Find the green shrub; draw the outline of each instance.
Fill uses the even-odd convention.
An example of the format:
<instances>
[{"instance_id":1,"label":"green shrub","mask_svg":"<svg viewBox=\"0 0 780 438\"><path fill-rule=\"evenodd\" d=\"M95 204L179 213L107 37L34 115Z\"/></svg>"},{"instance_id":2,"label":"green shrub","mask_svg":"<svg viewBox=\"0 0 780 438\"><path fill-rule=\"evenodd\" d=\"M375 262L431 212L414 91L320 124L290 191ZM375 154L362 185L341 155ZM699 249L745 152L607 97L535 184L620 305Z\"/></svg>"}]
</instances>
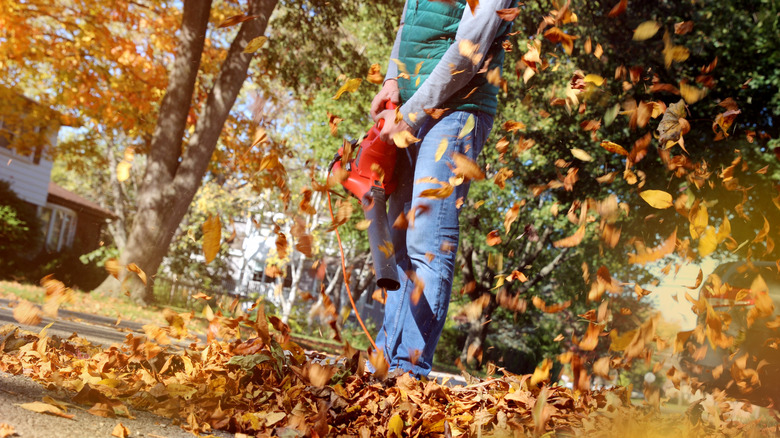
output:
<instances>
[{"instance_id":1,"label":"green shrub","mask_svg":"<svg viewBox=\"0 0 780 438\"><path fill-rule=\"evenodd\" d=\"M18 270L30 264L29 259L40 246L41 238L41 225L34 206L22 200L10 187L10 183L0 180L0 278L14 278L23 274Z\"/></svg>"}]
</instances>

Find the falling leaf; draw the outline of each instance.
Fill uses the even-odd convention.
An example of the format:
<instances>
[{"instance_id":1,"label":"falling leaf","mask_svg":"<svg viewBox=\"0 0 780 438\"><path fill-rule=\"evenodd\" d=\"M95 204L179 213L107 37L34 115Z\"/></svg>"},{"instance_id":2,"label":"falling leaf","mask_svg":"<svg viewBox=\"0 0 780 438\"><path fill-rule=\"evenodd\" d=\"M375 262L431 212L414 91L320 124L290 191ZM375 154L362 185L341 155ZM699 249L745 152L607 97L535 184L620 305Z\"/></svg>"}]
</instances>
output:
<instances>
[{"instance_id":1,"label":"falling leaf","mask_svg":"<svg viewBox=\"0 0 780 438\"><path fill-rule=\"evenodd\" d=\"M393 135L392 140L395 145L399 148L406 148L411 145L421 140L415 137L412 133L406 130L403 130Z\"/></svg>"},{"instance_id":2,"label":"falling leaf","mask_svg":"<svg viewBox=\"0 0 780 438\"><path fill-rule=\"evenodd\" d=\"M654 21L645 21L638 26L634 31L633 38L634 41L643 41L648 39L652 37L657 33L661 26L658 22Z\"/></svg>"},{"instance_id":3,"label":"falling leaf","mask_svg":"<svg viewBox=\"0 0 780 438\"><path fill-rule=\"evenodd\" d=\"M264 45L268 38L264 36L258 36L251 40L244 49L242 53L253 53L260 49Z\"/></svg>"},{"instance_id":4,"label":"falling leaf","mask_svg":"<svg viewBox=\"0 0 780 438\"><path fill-rule=\"evenodd\" d=\"M481 180L485 178L485 174L481 171L479 167L475 162L465 155L455 152L451 156L456 166L453 170L453 173L464 178L472 180Z\"/></svg>"},{"instance_id":5,"label":"falling leaf","mask_svg":"<svg viewBox=\"0 0 780 438\"><path fill-rule=\"evenodd\" d=\"M605 379L609 379L610 363L611 358L607 356L598 359L594 362L593 367L593 373Z\"/></svg>"},{"instance_id":6,"label":"falling leaf","mask_svg":"<svg viewBox=\"0 0 780 438\"><path fill-rule=\"evenodd\" d=\"M597 86L600 87L604 82L604 78L598 75L594 74L589 74L584 77L584 82L588 83L592 83Z\"/></svg>"},{"instance_id":7,"label":"falling leaf","mask_svg":"<svg viewBox=\"0 0 780 438\"><path fill-rule=\"evenodd\" d=\"M576 158L581 161L589 162L593 160L593 157L583 150L575 147L575 148L570 149L571 154Z\"/></svg>"},{"instance_id":8,"label":"falling leaf","mask_svg":"<svg viewBox=\"0 0 780 438\"><path fill-rule=\"evenodd\" d=\"M123 182L127 180L130 175L130 171L132 167L132 163L122 160L117 164L116 169L117 179L119 182Z\"/></svg>"},{"instance_id":9,"label":"falling leaf","mask_svg":"<svg viewBox=\"0 0 780 438\"><path fill-rule=\"evenodd\" d=\"M675 229L673 233L659 246L650 250L645 250L635 254L629 254L629 263L634 263L645 264L659 259L669 254L674 251L676 244L676 237L677 229Z\"/></svg>"},{"instance_id":10,"label":"falling leaf","mask_svg":"<svg viewBox=\"0 0 780 438\"><path fill-rule=\"evenodd\" d=\"M112 431L111 436L119 438L127 438L130 434L130 430L126 427L120 422L114 427Z\"/></svg>"},{"instance_id":11,"label":"falling leaf","mask_svg":"<svg viewBox=\"0 0 780 438\"><path fill-rule=\"evenodd\" d=\"M384 76L381 73L381 68L379 64L372 64L369 69L369 71L366 78L368 82L375 84L382 84L384 80Z\"/></svg>"},{"instance_id":12,"label":"falling leaf","mask_svg":"<svg viewBox=\"0 0 780 438\"><path fill-rule=\"evenodd\" d=\"M505 213L504 221L505 231L505 235L508 235L511 225L515 222L518 217L520 208L520 204L514 203L512 207Z\"/></svg>"},{"instance_id":13,"label":"falling leaf","mask_svg":"<svg viewBox=\"0 0 780 438\"><path fill-rule=\"evenodd\" d=\"M680 100L673 104L669 105L661 121L658 126L657 130L660 136L659 141L662 146L666 146L667 142L675 142L679 140L682 134L684 136L683 127L681 122L686 114L685 104L685 100Z\"/></svg>"},{"instance_id":14,"label":"falling leaf","mask_svg":"<svg viewBox=\"0 0 780 438\"><path fill-rule=\"evenodd\" d=\"M671 42L671 38L667 31L664 36L664 47L663 52L665 64L666 68L669 68L673 62L682 62L688 59L690 53L688 49L683 46L675 45Z\"/></svg>"},{"instance_id":15,"label":"falling leaf","mask_svg":"<svg viewBox=\"0 0 780 438\"><path fill-rule=\"evenodd\" d=\"M672 197L669 193L659 190L646 190L639 193L642 198L651 206L658 209L665 209L673 206Z\"/></svg>"},{"instance_id":16,"label":"falling leaf","mask_svg":"<svg viewBox=\"0 0 780 438\"><path fill-rule=\"evenodd\" d=\"M629 0L620 0L618 4L613 7L608 14L608 17L613 18L618 16L624 13L627 7L628 1Z\"/></svg>"},{"instance_id":17,"label":"falling leaf","mask_svg":"<svg viewBox=\"0 0 780 438\"><path fill-rule=\"evenodd\" d=\"M435 161L438 162L442 157L447 148L448 144L448 142L446 138L442 138L438 147L435 154Z\"/></svg>"},{"instance_id":18,"label":"falling leaf","mask_svg":"<svg viewBox=\"0 0 780 438\"><path fill-rule=\"evenodd\" d=\"M518 121L508 120L503 125L503 129L509 132L511 132L519 130L525 130L527 126L523 123Z\"/></svg>"},{"instance_id":19,"label":"falling leaf","mask_svg":"<svg viewBox=\"0 0 780 438\"><path fill-rule=\"evenodd\" d=\"M116 258L111 258L105 261L104 266L107 272L111 275L117 279L119 278L119 273L121 266Z\"/></svg>"},{"instance_id":20,"label":"falling leaf","mask_svg":"<svg viewBox=\"0 0 780 438\"><path fill-rule=\"evenodd\" d=\"M488 246L494 246L499 244L503 241L502 240L497 229L492 231L487 234L487 242Z\"/></svg>"},{"instance_id":21,"label":"falling leaf","mask_svg":"<svg viewBox=\"0 0 780 438\"><path fill-rule=\"evenodd\" d=\"M529 385L532 387L536 387L540 383L549 380L550 376L550 371L552 370L553 362L549 359L545 358L539 366L537 366L533 374L530 379Z\"/></svg>"},{"instance_id":22,"label":"falling leaf","mask_svg":"<svg viewBox=\"0 0 780 438\"><path fill-rule=\"evenodd\" d=\"M14 307L13 314L15 320L22 324L29 325L38 325L41 321L41 311L39 307L25 300L20 302Z\"/></svg>"},{"instance_id":23,"label":"falling leaf","mask_svg":"<svg viewBox=\"0 0 780 438\"><path fill-rule=\"evenodd\" d=\"M679 85L680 94L683 98L687 104L692 104L698 101L707 95L708 89L701 89L692 85L688 85L686 81L681 81Z\"/></svg>"},{"instance_id":24,"label":"falling leaf","mask_svg":"<svg viewBox=\"0 0 780 438\"><path fill-rule=\"evenodd\" d=\"M222 28L233 26L240 23L257 18L259 17L255 15L249 16L242 14L238 14L240 15L235 15L227 18L220 23L217 27Z\"/></svg>"},{"instance_id":25,"label":"falling leaf","mask_svg":"<svg viewBox=\"0 0 780 438\"><path fill-rule=\"evenodd\" d=\"M471 133L475 126L475 119L473 115L471 114L470 113L463 127L459 133L458 135L458 139L464 138L464 137L470 133Z\"/></svg>"},{"instance_id":26,"label":"falling leaf","mask_svg":"<svg viewBox=\"0 0 780 438\"><path fill-rule=\"evenodd\" d=\"M362 82L362 78L354 78L346 81L339 89L336 94L332 99L337 100L345 93L350 92L355 92L358 88L361 82Z\"/></svg>"},{"instance_id":27,"label":"falling leaf","mask_svg":"<svg viewBox=\"0 0 780 438\"><path fill-rule=\"evenodd\" d=\"M624 156L628 156L630 154L623 147L617 144L610 141L601 141L601 147L610 152L616 153Z\"/></svg>"},{"instance_id":28,"label":"falling leaf","mask_svg":"<svg viewBox=\"0 0 780 438\"><path fill-rule=\"evenodd\" d=\"M220 248L221 242L221 224L219 216L214 216L209 213L209 216L203 224L202 226L203 230L203 251L206 263L207 264L214 260Z\"/></svg>"},{"instance_id":29,"label":"falling leaf","mask_svg":"<svg viewBox=\"0 0 780 438\"><path fill-rule=\"evenodd\" d=\"M478 65L481 61L482 58L478 51L480 46L468 40L463 39L459 41L458 46L459 54L465 58L469 59L474 65Z\"/></svg>"},{"instance_id":30,"label":"falling leaf","mask_svg":"<svg viewBox=\"0 0 780 438\"><path fill-rule=\"evenodd\" d=\"M545 32L543 36L552 43L555 44L560 42L562 45L566 54L571 55L573 48L573 40L577 38L565 33L564 31L557 27L552 27Z\"/></svg>"},{"instance_id":31,"label":"falling leaf","mask_svg":"<svg viewBox=\"0 0 780 438\"><path fill-rule=\"evenodd\" d=\"M683 22L675 23L674 28L674 30L675 34L682 35L689 33L693 28L694 25L693 21L687 21Z\"/></svg>"},{"instance_id":32,"label":"falling leaf","mask_svg":"<svg viewBox=\"0 0 780 438\"><path fill-rule=\"evenodd\" d=\"M520 9L515 7L515 8L502 9L497 11L496 12L501 19L505 21L509 21L510 22L515 20L520 13Z\"/></svg>"},{"instance_id":33,"label":"falling leaf","mask_svg":"<svg viewBox=\"0 0 780 438\"><path fill-rule=\"evenodd\" d=\"M557 241L553 242L553 246L557 248L564 248L573 247L577 245L581 242L585 235L585 224L582 224L573 235Z\"/></svg>"}]
</instances>

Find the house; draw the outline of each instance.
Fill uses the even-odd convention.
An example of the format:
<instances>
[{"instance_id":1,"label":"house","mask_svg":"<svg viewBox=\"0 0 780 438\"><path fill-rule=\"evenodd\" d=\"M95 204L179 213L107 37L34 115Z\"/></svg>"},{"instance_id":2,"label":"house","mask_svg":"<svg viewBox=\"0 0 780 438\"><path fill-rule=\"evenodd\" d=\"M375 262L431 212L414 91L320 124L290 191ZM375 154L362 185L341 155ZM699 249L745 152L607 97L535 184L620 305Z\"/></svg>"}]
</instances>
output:
<instances>
[{"instance_id":1,"label":"house","mask_svg":"<svg viewBox=\"0 0 780 438\"><path fill-rule=\"evenodd\" d=\"M107 222L116 218L113 213L82 197L66 190L50 181L53 164L49 156L50 148L56 144L60 127L64 118L59 113L22 96L9 89L0 87L0 101L4 101L0 113L0 180L8 181L13 191L23 200L36 207L44 235L44 246L39 249L49 252L59 252L71 247L78 241L80 251L88 252L97 248L100 244L101 229Z\"/></svg>"}]
</instances>

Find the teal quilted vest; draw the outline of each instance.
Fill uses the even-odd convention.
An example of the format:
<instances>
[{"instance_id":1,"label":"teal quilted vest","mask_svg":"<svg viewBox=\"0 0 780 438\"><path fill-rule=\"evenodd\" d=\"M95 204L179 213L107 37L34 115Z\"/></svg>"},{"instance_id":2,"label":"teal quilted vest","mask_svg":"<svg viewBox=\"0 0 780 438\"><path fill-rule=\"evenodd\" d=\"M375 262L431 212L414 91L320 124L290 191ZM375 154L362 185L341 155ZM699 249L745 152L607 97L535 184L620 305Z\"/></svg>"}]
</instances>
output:
<instances>
[{"instance_id":1,"label":"teal quilted vest","mask_svg":"<svg viewBox=\"0 0 780 438\"><path fill-rule=\"evenodd\" d=\"M403 63L411 76L409 79L399 78L398 82L402 102L407 101L424 82L455 39L456 33L466 5L466 0L459 0L452 2L425 0L408 0L399 53L399 61ZM489 50L486 59L491 59L487 68L483 73L478 74L464 87L443 104L441 108L470 111L481 111L496 115L498 87L488 82L485 72L502 67L504 56L503 43L511 27L511 22L503 22L499 28L493 44Z\"/></svg>"}]
</instances>

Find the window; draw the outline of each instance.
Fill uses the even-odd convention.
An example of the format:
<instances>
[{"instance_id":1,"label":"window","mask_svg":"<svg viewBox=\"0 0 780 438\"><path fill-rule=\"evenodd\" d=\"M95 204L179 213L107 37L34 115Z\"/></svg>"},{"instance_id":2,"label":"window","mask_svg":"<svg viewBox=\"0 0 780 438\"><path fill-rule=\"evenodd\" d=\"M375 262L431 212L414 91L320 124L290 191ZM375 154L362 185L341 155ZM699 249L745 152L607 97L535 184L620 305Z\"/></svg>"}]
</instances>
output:
<instances>
[{"instance_id":1,"label":"window","mask_svg":"<svg viewBox=\"0 0 780 438\"><path fill-rule=\"evenodd\" d=\"M39 216L42 222L42 226L45 233L45 249L51 252L59 252L66 248L72 246L75 235L77 221L77 217L75 212L69 209L56 205L50 204L40 210Z\"/></svg>"},{"instance_id":2,"label":"window","mask_svg":"<svg viewBox=\"0 0 780 438\"><path fill-rule=\"evenodd\" d=\"M22 126L21 128L17 125L4 121L0 118L0 148L6 149L21 158L29 160L38 165L42 157L44 146L49 141L41 134L46 131L39 125L31 127ZM18 144L14 144L15 139ZM29 147L31 144L36 146ZM13 144L14 148L10 148Z\"/></svg>"},{"instance_id":3,"label":"window","mask_svg":"<svg viewBox=\"0 0 780 438\"><path fill-rule=\"evenodd\" d=\"M14 133L1 118L0 120L0 148L9 149L12 142L14 138Z\"/></svg>"}]
</instances>

